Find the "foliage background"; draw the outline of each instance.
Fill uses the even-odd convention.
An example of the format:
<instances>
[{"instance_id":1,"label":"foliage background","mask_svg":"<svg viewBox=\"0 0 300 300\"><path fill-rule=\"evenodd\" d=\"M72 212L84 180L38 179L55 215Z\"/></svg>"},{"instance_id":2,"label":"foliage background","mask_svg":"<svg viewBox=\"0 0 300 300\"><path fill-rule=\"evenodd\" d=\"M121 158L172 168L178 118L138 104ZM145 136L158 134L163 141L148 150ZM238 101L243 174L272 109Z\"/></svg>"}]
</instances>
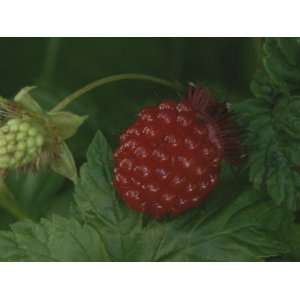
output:
<instances>
[{"instance_id":1,"label":"foliage background","mask_svg":"<svg viewBox=\"0 0 300 300\"><path fill-rule=\"evenodd\" d=\"M222 175L222 183L202 208L186 214L180 218L159 224L140 217L124 208L116 198L104 175L110 172L109 162L110 150L102 135L98 133L87 151L97 130L101 130L112 148L116 146L120 132L130 124L142 106L159 102L162 98L178 96L173 92L148 82L125 81L103 87L83 96L70 110L81 115L89 115L89 119L69 143L79 167L88 159L81 172L82 178L75 190L75 204L73 200L74 188L70 182L55 174L46 172L35 174L11 174L8 179L9 186L21 207L33 221L39 221L41 217L49 217L37 226L30 222L13 225L16 221L5 209L0 209L0 229L12 229L14 233L2 232L0 240L1 259L16 260L262 260L297 260L300 241L299 227L294 222L294 213L285 207L297 209L298 194L300 183L299 177L290 161L297 165L299 161L297 138L293 137L294 147L290 148L290 133L297 134L298 115L294 115L286 109L287 122L278 115L279 128L273 126L273 107L279 103L291 103L291 108L298 107L298 99L294 98L299 75L297 65L300 54L297 42L242 38L30 38L1 38L0 45L2 82L0 88L0 95L10 98L22 87L35 84L39 88L32 93L44 108L51 108L62 98L83 85L98 78L120 73L142 73L187 83L191 81L198 82L212 89L220 100L231 102L249 134L248 139L250 146L260 141L274 145L272 152L261 142L250 153L250 164L239 170L240 174L224 164ZM271 175L266 190L260 187L269 171ZM257 75L256 70L264 67L267 74ZM257 190L252 190L245 167L249 169L250 181ZM189 245L188 250L182 248L182 244ZM278 97L285 99L275 103ZM61 218L71 215L70 219Z\"/></svg>"},{"instance_id":2,"label":"foliage background","mask_svg":"<svg viewBox=\"0 0 300 300\"><path fill-rule=\"evenodd\" d=\"M83 85L98 78L120 73L143 73L185 82L192 81L200 81L214 88L223 98L238 99L249 95L249 83L259 62L258 49L261 40L244 38L0 38L0 70L1 78L0 95L11 99L18 90L27 85L39 85L38 98L44 108L50 108L62 98ZM115 84L98 89L82 97L80 101L72 106L71 110L82 115L88 114L90 118L70 143L71 147L79 165L84 161L87 148L97 129L101 129L110 142L115 146L119 132L131 122L139 108L147 103L154 103L167 96L176 96L168 90L150 83L129 81ZM11 187L21 205L33 219L37 220L41 217L53 213L66 214L72 193L70 184L59 176L47 173L39 176L19 174L10 178ZM15 221L6 211L0 209L0 228L5 229Z\"/></svg>"}]
</instances>

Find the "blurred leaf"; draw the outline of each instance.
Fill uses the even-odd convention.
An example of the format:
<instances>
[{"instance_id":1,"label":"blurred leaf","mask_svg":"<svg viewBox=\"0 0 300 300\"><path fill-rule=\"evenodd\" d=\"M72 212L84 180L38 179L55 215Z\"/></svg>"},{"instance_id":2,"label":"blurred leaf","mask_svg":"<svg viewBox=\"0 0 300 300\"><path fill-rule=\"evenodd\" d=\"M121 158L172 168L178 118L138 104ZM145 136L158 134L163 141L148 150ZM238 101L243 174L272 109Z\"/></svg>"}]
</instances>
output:
<instances>
[{"instance_id":1,"label":"blurred leaf","mask_svg":"<svg viewBox=\"0 0 300 300\"><path fill-rule=\"evenodd\" d=\"M289 260L300 261L300 224L295 224L289 225L291 224L286 224L285 228L286 229L281 231L282 236L283 236L290 248L291 249L287 256Z\"/></svg>"}]
</instances>

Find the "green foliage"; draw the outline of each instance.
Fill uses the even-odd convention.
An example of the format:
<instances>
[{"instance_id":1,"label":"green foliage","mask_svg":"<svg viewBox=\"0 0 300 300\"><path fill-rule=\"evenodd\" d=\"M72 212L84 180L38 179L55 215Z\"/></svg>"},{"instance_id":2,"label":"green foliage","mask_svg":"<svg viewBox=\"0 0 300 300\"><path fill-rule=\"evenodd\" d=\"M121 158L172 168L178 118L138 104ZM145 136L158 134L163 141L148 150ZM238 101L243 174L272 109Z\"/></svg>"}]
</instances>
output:
<instances>
[{"instance_id":1,"label":"green foliage","mask_svg":"<svg viewBox=\"0 0 300 300\"><path fill-rule=\"evenodd\" d=\"M299 91L300 73L300 38L267 38L264 47L264 54L263 61L265 69L269 76L272 82L277 88L286 93L295 92Z\"/></svg>"},{"instance_id":2,"label":"green foliage","mask_svg":"<svg viewBox=\"0 0 300 300\"><path fill-rule=\"evenodd\" d=\"M248 145L249 161L249 178L256 190L265 189L277 205L281 205L291 210L295 210L299 208L300 202L300 175L299 171L300 163L300 98L297 94L297 85L299 85L300 65L300 51L298 39L272 38L268 38L265 43L263 55L264 69L258 72L251 85L253 93L255 97L248 100L237 103L234 108L239 117L240 121L247 130L246 144Z\"/></svg>"},{"instance_id":3,"label":"green foliage","mask_svg":"<svg viewBox=\"0 0 300 300\"><path fill-rule=\"evenodd\" d=\"M265 195L248 189L232 199L222 199L225 191L229 198L228 186L222 186L219 195L214 195L214 205L203 207L188 213L178 218L159 221L148 219L141 214L129 210L116 195L111 183L112 173L112 157L111 150L100 131L89 148L87 163L82 167L80 180L75 190L75 210L74 217L67 219L60 217L53 217L49 220L43 218L39 224L28 221L18 223L12 226L12 232L0 232L0 259L7 261L126 261L203 261L262 260L266 257L289 253L290 249L278 236L278 231L283 221L291 224L293 219L290 213L274 206L268 201L262 201ZM239 187L244 190L242 182Z\"/></svg>"},{"instance_id":4,"label":"green foliage","mask_svg":"<svg viewBox=\"0 0 300 300\"><path fill-rule=\"evenodd\" d=\"M247 95L249 82L256 67L255 39L215 38L195 39L191 38L80 38L0 38L1 65L0 70L5 76L1 79L0 94L11 100L22 86L33 85L38 88L28 87L23 90L28 98L22 102L34 111L34 106L29 96L37 101L43 109L50 110L63 98L87 83L109 75L132 72L148 74L185 83L189 81L200 81L222 91L221 95L224 99L241 98L241 95ZM87 148L97 130L101 129L112 147L116 146L119 135L134 119L135 115L143 106L157 104L162 98L179 97L176 93L158 85L147 82L126 81L97 89L83 96L70 110L80 115L89 115L89 119L80 127L75 136L68 140L68 145L78 166L85 160ZM9 186L19 205L32 218L36 220L55 211L60 214L65 213L73 186L71 181L62 179L50 172L40 172L36 174L26 174L22 172L11 176ZM4 209L0 209L0 228L6 228L16 220ZM62 203L63 212L58 210Z\"/></svg>"},{"instance_id":5,"label":"green foliage","mask_svg":"<svg viewBox=\"0 0 300 300\"><path fill-rule=\"evenodd\" d=\"M80 224L74 218L67 219L58 216L48 219L42 219L38 225L30 221L26 221L12 225L11 232L0 232L1 247L1 260L8 261L85 261L102 260L105 256L105 252L100 237L94 229L89 226Z\"/></svg>"},{"instance_id":6,"label":"green foliage","mask_svg":"<svg viewBox=\"0 0 300 300\"><path fill-rule=\"evenodd\" d=\"M9 50L13 58L7 68L2 64L0 68L6 74L1 88L6 89L2 94L12 94L14 90L27 83L36 81L38 88L30 87L22 89L14 99L33 112L41 113L43 108L51 109L63 97L87 82L112 74L138 72L181 81L199 81L217 93L218 99L232 102L239 123L245 128L245 142L248 148L248 160L245 168L234 169L227 164L223 164L220 183L203 205L180 216L157 221L129 209L117 195L112 185L113 162L111 149L116 145L120 132L130 124L141 107L155 104L163 98L178 97L175 93L151 83L137 82L120 83L92 91L70 108L81 115L89 115L89 120L68 112L47 114L57 125L66 138L76 134L69 143L73 156L65 145L61 161L51 167L58 173L72 180L75 187L58 175L46 171L35 174L10 174L6 181L11 192L3 188L0 200L0 205L24 218L24 213L31 218L16 223L1 212L0 225L7 231L0 231L0 261L233 261L300 260L300 228L294 217L294 211L300 208L300 143L299 139L300 123L300 44L298 38L265 38L262 49L257 48L261 40L245 39L87 39L54 39L56 50L43 67L41 51L47 45L46 40L38 39L31 43L36 51L32 57L26 58L33 50L21 39L6 40L1 45ZM81 168L79 179L77 179L76 165L85 159L87 146L99 127L103 133L98 132L87 152L87 161ZM252 98L247 99L249 81L257 64L257 56L261 57L261 66L251 83Z\"/></svg>"},{"instance_id":7,"label":"green foliage","mask_svg":"<svg viewBox=\"0 0 300 300\"><path fill-rule=\"evenodd\" d=\"M65 191L64 184L64 178L50 171L45 170L37 173L27 172L29 173L11 172L6 179L6 182L18 205L26 214L30 218L34 220L39 220L43 216L45 216L53 210L57 204L55 198L63 196ZM61 204L70 202L67 196L66 198L60 199Z\"/></svg>"}]
</instances>

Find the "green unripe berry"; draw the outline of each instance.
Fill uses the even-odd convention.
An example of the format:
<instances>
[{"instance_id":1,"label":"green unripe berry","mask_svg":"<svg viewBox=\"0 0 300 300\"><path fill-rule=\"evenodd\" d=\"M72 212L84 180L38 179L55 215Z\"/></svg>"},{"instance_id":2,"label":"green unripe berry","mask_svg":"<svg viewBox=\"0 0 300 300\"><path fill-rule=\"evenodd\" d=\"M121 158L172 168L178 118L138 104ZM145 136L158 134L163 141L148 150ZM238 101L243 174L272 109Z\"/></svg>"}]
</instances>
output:
<instances>
[{"instance_id":1,"label":"green unripe berry","mask_svg":"<svg viewBox=\"0 0 300 300\"><path fill-rule=\"evenodd\" d=\"M36 138L30 137L27 139L27 146L30 150L30 148L34 148L36 144L35 139Z\"/></svg>"},{"instance_id":2,"label":"green unripe berry","mask_svg":"<svg viewBox=\"0 0 300 300\"><path fill-rule=\"evenodd\" d=\"M10 158L7 156L1 156L0 159L0 168L7 168L9 166Z\"/></svg>"},{"instance_id":3,"label":"green unripe berry","mask_svg":"<svg viewBox=\"0 0 300 300\"><path fill-rule=\"evenodd\" d=\"M46 130L42 126L41 124L37 124L29 119L25 120L21 118L15 118L9 120L4 126L0 127L0 169L12 169L21 167L27 164L34 163L38 158L43 149L45 142L45 134Z\"/></svg>"},{"instance_id":4,"label":"green unripe berry","mask_svg":"<svg viewBox=\"0 0 300 300\"><path fill-rule=\"evenodd\" d=\"M7 126L9 127L9 131L12 132L17 132L19 128L20 124L21 121L18 119L12 119L7 122Z\"/></svg>"},{"instance_id":5,"label":"green unripe berry","mask_svg":"<svg viewBox=\"0 0 300 300\"><path fill-rule=\"evenodd\" d=\"M35 140L37 146L40 147L44 144L44 139L42 135L38 135L36 138L36 142Z\"/></svg>"},{"instance_id":6,"label":"green unripe berry","mask_svg":"<svg viewBox=\"0 0 300 300\"><path fill-rule=\"evenodd\" d=\"M21 124L19 128L19 130L24 132L28 132L28 131L30 128L30 124L26 122L25 122L21 123Z\"/></svg>"},{"instance_id":7,"label":"green unripe berry","mask_svg":"<svg viewBox=\"0 0 300 300\"><path fill-rule=\"evenodd\" d=\"M15 156L13 157L17 160L16 161L20 162L22 159L24 155L24 152L18 151L19 152L15 152Z\"/></svg>"},{"instance_id":8,"label":"green unripe berry","mask_svg":"<svg viewBox=\"0 0 300 300\"><path fill-rule=\"evenodd\" d=\"M9 127L5 125L5 127L4 125L1 129L1 132L5 133L9 132Z\"/></svg>"},{"instance_id":9,"label":"green unripe berry","mask_svg":"<svg viewBox=\"0 0 300 300\"><path fill-rule=\"evenodd\" d=\"M7 153L7 149L5 147L1 147L3 148L0 148L0 155L3 155Z\"/></svg>"},{"instance_id":10,"label":"green unripe berry","mask_svg":"<svg viewBox=\"0 0 300 300\"><path fill-rule=\"evenodd\" d=\"M14 143L11 143L7 145L6 149L8 153L12 153L15 152L16 149L14 148L16 148Z\"/></svg>"},{"instance_id":11,"label":"green unripe berry","mask_svg":"<svg viewBox=\"0 0 300 300\"><path fill-rule=\"evenodd\" d=\"M2 147L6 145L7 143L5 139L6 138L2 138L1 140L0 138L0 147Z\"/></svg>"},{"instance_id":12,"label":"green unripe berry","mask_svg":"<svg viewBox=\"0 0 300 300\"><path fill-rule=\"evenodd\" d=\"M29 136L33 136L33 137L38 135L38 133L39 133L37 128L32 127L32 129L31 127L28 131Z\"/></svg>"},{"instance_id":13,"label":"green unripe berry","mask_svg":"<svg viewBox=\"0 0 300 300\"><path fill-rule=\"evenodd\" d=\"M38 149L34 147L33 148L29 148L28 150L28 154L32 156L34 156L37 152L38 154Z\"/></svg>"},{"instance_id":14,"label":"green unripe berry","mask_svg":"<svg viewBox=\"0 0 300 300\"><path fill-rule=\"evenodd\" d=\"M21 141L22 142L20 142L17 144L16 149L21 151L26 149L26 143Z\"/></svg>"},{"instance_id":15,"label":"green unripe berry","mask_svg":"<svg viewBox=\"0 0 300 300\"><path fill-rule=\"evenodd\" d=\"M17 166L17 159L16 161L15 157L10 157L9 163L11 167L13 167Z\"/></svg>"},{"instance_id":16,"label":"green unripe berry","mask_svg":"<svg viewBox=\"0 0 300 300\"><path fill-rule=\"evenodd\" d=\"M27 135L26 134L25 132L18 132L16 138L17 141L21 141L25 140Z\"/></svg>"},{"instance_id":17,"label":"green unripe berry","mask_svg":"<svg viewBox=\"0 0 300 300\"><path fill-rule=\"evenodd\" d=\"M7 123L6 125L10 127L15 126L19 126L20 125L22 121L19 119L10 119Z\"/></svg>"},{"instance_id":18,"label":"green unripe berry","mask_svg":"<svg viewBox=\"0 0 300 300\"><path fill-rule=\"evenodd\" d=\"M15 140L15 134L13 133L9 133L5 136L7 137L5 138L7 142L10 142Z\"/></svg>"}]
</instances>

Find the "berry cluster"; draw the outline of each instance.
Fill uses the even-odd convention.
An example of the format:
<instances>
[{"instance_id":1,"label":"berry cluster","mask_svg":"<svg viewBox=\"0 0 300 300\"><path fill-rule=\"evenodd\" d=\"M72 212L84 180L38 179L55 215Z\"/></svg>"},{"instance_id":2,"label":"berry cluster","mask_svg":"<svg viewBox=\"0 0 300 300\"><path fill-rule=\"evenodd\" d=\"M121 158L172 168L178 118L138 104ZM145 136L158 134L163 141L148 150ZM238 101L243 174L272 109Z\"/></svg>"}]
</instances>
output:
<instances>
[{"instance_id":1,"label":"berry cluster","mask_svg":"<svg viewBox=\"0 0 300 300\"><path fill-rule=\"evenodd\" d=\"M28 120L20 118L14 118L7 121L0 129L0 169L11 169L25 166L35 160L41 152L45 141L44 133L41 127Z\"/></svg>"},{"instance_id":2,"label":"berry cluster","mask_svg":"<svg viewBox=\"0 0 300 300\"><path fill-rule=\"evenodd\" d=\"M201 203L218 182L220 162L223 157L223 151L216 133L210 123L199 117L199 112L194 110L190 101L184 99L182 102L164 101L157 107L146 108L140 112L137 121L121 135L119 148L115 152L114 184L123 200L134 210L144 212L158 219L166 214L175 215Z\"/></svg>"}]
</instances>

